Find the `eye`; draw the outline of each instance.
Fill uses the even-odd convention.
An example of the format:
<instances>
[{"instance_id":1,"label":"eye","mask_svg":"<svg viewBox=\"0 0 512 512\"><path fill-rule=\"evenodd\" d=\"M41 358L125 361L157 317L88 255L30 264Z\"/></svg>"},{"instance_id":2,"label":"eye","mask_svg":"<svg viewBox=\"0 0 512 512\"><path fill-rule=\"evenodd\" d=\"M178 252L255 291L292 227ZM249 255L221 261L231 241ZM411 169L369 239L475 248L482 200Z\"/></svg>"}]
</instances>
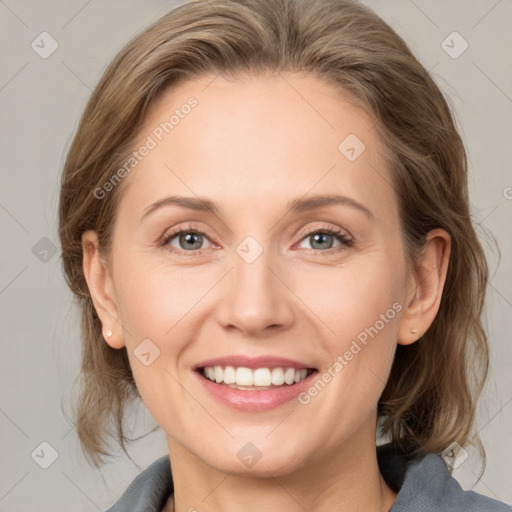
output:
<instances>
[{"instance_id":1,"label":"eye","mask_svg":"<svg viewBox=\"0 0 512 512\"><path fill-rule=\"evenodd\" d=\"M353 240L346 235L341 229L325 228L318 228L301 233L302 238L299 244L299 248L310 249L317 253L336 252L344 248L353 246ZM201 254L201 250L207 248L207 244L210 240L205 234L194 228L182 227L166 235L162 241L161 245L168 248L172 252L184 255L194 255ZM310 247L302 247L305 242L309 243Z\"/></svg>"},{"instance_id":2,"label":"eye","mask_svg":"<svg viewBox=\"0 0 512 512\"><path fill-rule=\"evenodd\" d=\"M353 245L353 241L340 229L322 228L309 232L301 241L301 243L305 242L309 242L310 247L305 247L306 249L310 249L321 252L326 252L333 248L335 252L345 247L349 247Z\"/></svg>"},{"instance_id":3,"label":"eye","mask_svg":"<svg viewBox=\"0 0 512 512\"><path fill-rule=\"evenodd\" d=\"M162 245L171 247L173 252L184 253L194 253L195 251L199 251L204 248L202 244L209 239L204 234L194 229L184 228L180 228L164 237Z\"/></svg>"}]
</instances>

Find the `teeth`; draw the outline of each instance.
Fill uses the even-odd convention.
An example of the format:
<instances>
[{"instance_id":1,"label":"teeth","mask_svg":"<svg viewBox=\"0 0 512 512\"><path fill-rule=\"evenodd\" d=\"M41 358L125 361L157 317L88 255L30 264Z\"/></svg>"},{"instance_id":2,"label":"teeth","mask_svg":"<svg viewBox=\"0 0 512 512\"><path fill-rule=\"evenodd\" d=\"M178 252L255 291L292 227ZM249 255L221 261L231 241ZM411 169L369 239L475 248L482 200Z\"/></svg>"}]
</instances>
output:
<instances>
[{"instance_id":1,"label":"teeth","mask_svg":"<svg viewBox=\"0 0 512 512\"><path fill-rule=\"evenodd\" d=\"M271 371L267 368L256 369L253 373L253 384L256 386L270 386L272 383L272 376Z\"/></svg>"},{"instance_id":2,"label":"teeth","mask_svg":"<svg viewBox=\"0 0 512 512\"><path fill-rule=\"evenodd\" d=\"M272 371L272 384L275 385L282 385L284 382L284 373L282 368L274 368Z\"/></svg>"},{"instance_id":3,"label":"teeth","mask_svg":"<svg viewBox=\"0 0 512 512\"><path fill-rule=\"evenodd\" d=\"M235 383L240 386L253 386L253 372L249 368L239 367L236 370L236 378ZM222 367L216 366L215 369L223 373Z\"/></svg>"},{"instance_id":4,"label":"teeth","mask_svg":"<svg viewBox=\"0 0 512 512\"><path fill-rule=\"evenodd\" d=\"M235 369L231 366L229 366L224 369L223 382L226 384L235 384L236 382L236 373Z\"/></svg>"},{"instance_id":5,"label":"teeth","mask_svg":"<svg viewBox=\"0 0 512 512\"><path fill-rule=\"evenodd\" d=\"M231 366L224 367L221 366L205 367L202 374L211 381L238 386L259 387L280 386L284 384L291 385L305 379L309 371L305 368L301 369L287 368L259 368L254 370L244 367L239 367L235 368Z\"/></svg>"},{"instance_id":6,"label":"teeth","mask_svg":"<svg viewBox=\"0 0 512 512\"><path fill-rule=\"evenodd\" d=\"M292 368L287 368L285 372L284 373L284 380L286 383L286 384L290 385L294 383L295 370Z\"/></svg>"}]
</instances>

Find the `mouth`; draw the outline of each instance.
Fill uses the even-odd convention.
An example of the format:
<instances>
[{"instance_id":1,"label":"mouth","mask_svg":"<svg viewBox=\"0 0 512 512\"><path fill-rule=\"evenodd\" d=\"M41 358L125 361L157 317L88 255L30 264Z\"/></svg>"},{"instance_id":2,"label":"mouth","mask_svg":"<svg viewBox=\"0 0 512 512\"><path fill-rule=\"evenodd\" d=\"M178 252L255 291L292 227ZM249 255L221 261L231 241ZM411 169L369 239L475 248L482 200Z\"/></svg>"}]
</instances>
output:
<instances>
[{"instance_id":1,"label":"mouth","mask_svg":"<svg viewBox=\"0 0 512 512\"><path fill-rule=\"evenodd\" d=\"M208 396L229 407L248 412L256 412L265 411L279 406L291 401L311 384L318 370L303 363L287 359L266 357L252 358L234 356L226 358L210 360L199 363L193 369Z\"/></svg>"},{"instance_id":2,"label":"mouth","mask_svg":"<svg viewBox=\"0 0 512 512\"><path fill-rule=\"evenodd\" d=\"M302 381L317 370L313 368L273 367L262 367L254 369L241 366L240 367L215 365L196 368L202 377L218 384L226 386L232 389L258 391L275 389L285 386L292 386Z\"/></svg>"}]
</instances>

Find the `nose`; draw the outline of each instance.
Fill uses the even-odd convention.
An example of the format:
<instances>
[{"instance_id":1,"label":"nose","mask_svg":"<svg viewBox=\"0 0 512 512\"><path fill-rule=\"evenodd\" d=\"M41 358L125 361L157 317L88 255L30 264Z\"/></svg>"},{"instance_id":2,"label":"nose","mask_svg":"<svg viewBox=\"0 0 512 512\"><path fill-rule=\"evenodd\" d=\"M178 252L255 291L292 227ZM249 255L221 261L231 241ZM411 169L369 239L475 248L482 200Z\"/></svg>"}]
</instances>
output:
<instances>
[{"instance_id":1,"label":"nose","mask_svg":"<svg viewBox=\"0 0 512 512\"><path fill-rule=\"evenodd\" d=\"M294 322L293 294L286 285L286 277L281 265L266 250L253 262L249 263L237 254L234 254L234 268L230 273L223 288L224 294L218 313L218 320L225 329L237 330L251 336L263 338L273 333L288 329Z\"/></svg>"}]
</instances>

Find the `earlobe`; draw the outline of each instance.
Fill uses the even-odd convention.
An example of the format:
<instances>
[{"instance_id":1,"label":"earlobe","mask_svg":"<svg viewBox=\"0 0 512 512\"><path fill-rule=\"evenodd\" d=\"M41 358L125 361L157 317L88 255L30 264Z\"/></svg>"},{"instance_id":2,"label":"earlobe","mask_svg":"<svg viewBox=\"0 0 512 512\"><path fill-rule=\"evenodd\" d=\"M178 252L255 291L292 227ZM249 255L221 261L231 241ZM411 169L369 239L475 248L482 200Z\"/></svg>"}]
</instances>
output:
<instances>
[{"instance_id":1,"label":"earlobe","mask_svg":"<svg viewBox=\"0 0 512 512\"><path fill-rule=\"evenodd\" d=\"M404 311L400 323L398 335L398 343L404 345L412 344L420 338L428 329L433 322L439 309L447 273L451 246L451 237L444 229L436 229L429 232L421 254L421 259L417 267L409 277L409 286L406 297Z\"/></svg>"},{"instance_id":2,"label":"earlobe","mask_svg":"<svg viewBox=\"0 0 512 512\"><path fill-rule=\"evenodd\" d=\"M101 256L98 237L96 231L88 230L82 236L83 266L84 274L95 309L101 321L103 336L106 342L113 348L121 348L125 345L123 333L120 322L117 304L111 277L107 266Z\"/></svg>"}]
</instances>

